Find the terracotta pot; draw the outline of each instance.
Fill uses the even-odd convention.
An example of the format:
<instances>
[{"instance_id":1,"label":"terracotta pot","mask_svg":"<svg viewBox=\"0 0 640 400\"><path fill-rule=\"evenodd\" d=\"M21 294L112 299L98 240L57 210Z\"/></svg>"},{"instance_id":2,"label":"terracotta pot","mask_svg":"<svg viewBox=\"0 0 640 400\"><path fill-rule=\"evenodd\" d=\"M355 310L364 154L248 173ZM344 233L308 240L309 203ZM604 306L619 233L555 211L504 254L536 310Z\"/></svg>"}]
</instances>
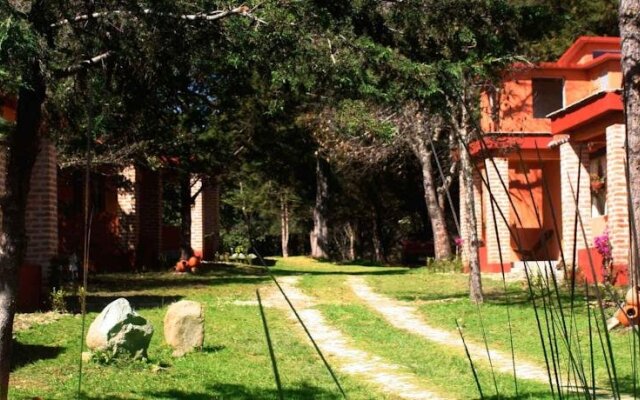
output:
<instances>
[{"instance_id":1,"label":"terracotta pot","mask_svg":"<svg viewBox=\"0 0 640 400\"><path fill-rule=\"evenodd\" d=\"M200 261L199 257L193 256L188 260L188 266L191 268L197 267L200 265Z\"/></svg>"},{"instance_id":2,"label":"terracotta pot","mask_svg":"<svg viewBox=\"0 0 640 400\"><path fill-rule=\"evenodd\" d=\"M638 308L633 305L626 305L616 311L615 316L620 322L623 326L627 327L633 324L637 324L639 316L638 315Z\"/></svg>"},{"instance_id":3,"label":"terracotta pot","mask_svg":"<svg viewBox=\"0 0 640 400\"><path fill-rule=\"evenodd\" d=\"M640 293L640 287L638 286L634 286L636 287L631 287L627 292L625 298L625 300L626 304L631 305L636 305L636 307L639 303Z\"/></svg>"},{"instance_id":4,"label":"terracotta pot","mask_svg":"<svg viewBox=\"0 0 640 400\"><path fill-rule=\"evenodd\" d=\"M596 193L600 192L603 188L605 184L604 182L600 181L591 181L591 190Z\"/></svg>"},{"instance_id":5,"label":"terracotta pot","mask_svg":"<svg viewBox=\"0 0 640 400\"><path fill-rule=\"evenodd\" d=\"M185 260L180 260L176 263L176 267L175 268L177 272L185 272L187 269L187 261Z\"/></svg>"}]
</instances>

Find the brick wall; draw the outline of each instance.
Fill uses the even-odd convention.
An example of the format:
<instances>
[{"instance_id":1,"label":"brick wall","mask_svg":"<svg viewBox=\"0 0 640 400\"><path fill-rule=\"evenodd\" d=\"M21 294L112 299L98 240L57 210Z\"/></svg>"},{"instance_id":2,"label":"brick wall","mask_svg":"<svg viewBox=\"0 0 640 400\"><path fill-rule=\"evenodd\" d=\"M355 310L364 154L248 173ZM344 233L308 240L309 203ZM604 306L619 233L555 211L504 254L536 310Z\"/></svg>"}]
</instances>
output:
<instances>
[{"instance_id":1,"label":"brick wall","mask_svg":"<svg viewBox=\"0 0 640 400\"><path fill-rule=\"evenodd\" d=\"M136 210L138 217L138 247L136 256L138 266L149 268L156 268L161 250L162 232L162 177L160 172L144 168L136 168L135 183Z\"/></svg>"},{"instance_id":2,"label":"brick wall","mask_svg":"<svg viewBox=\"0 0 640 400\"><path fill-rule=\"evenodd\" d=\"M191 212L191 245L195 253L206 260L212 260L215 254L219 249L220 242L219 229L220 185L218 179L213 177L194 180L192 186L192 195L200 191Z\"/></svg>"},{"instance_id":3,"label":"brick wall","mask_svg":"<svg viewBox=\"0 0 640 400\"><path fill-rule=\"evenodd\" d=\"M508 190L509 180L509 166L508 159L504 158L493 158L493 162L487 159L486 166L486 178L493 194L494 199L493 208L491 205L491 199L488 190L484 190L484 212L487 217L485 230L486 236L487 260L487 269L492 272L498 272L501 270L500 259L500 255L502 258L504 271L509 272L511 264L511 249L510 232L507 224L509 220L509 215L511 208L509 200L509 192L503 187L500 178ZM502 217L499 210L500 210L506 219L506 223ZM496 233L496 228L494 221L497 226L497 236Z\"/></svg>"},{"instance_id":4,"label":"brick wall","mask_svg":"<svg viewBox=\"0 0 640 400\"><path fill-rule=\"evenodd\" d=\"M607 165L606 178L607 190L606 194L608 222L610 240L612 245L613 264L627 267L630 247L629 233L628 197L626 176L625 131L625 127L622 123L609 126L606 130L606 151Z\"/></svg>"},{"instance_id":5,"label":"brick wall","mask_svg":"<svg viewBox=\"0 0 640 400\"><path fill-rule=\"evenodd\" d=\"M135 188L136 182L136 171L134 166L127 166L122 170L121 174L125 181L125 185L117 189L118 219L118 231L123 247L133 252L136 250L138 229L138 218L136 206Z\"/></svg>"},{"instance_id":6,"label":"brick wall","mask_svg":"<svg viewBox=\"0 0 640 400\"><path fill-rule=\"evenodd\" d=\"M578 209L583 224L578 224L576 246L578 250L590 247L592 242L591 227L591 198L589 168L589 156L586 147L580 152L581 144L568 141L560 145L560 160L562 212L562 228L563 250L566 261L570 265L573 256L574 244L574 226L576 219L576 197L578 197ZM586 245L582 233L583 226L587 238ZM580 169L580 182L578 182L578 173Z\"/></svg>"},{"instance_id":7,"label":"brick wall","mask_svg":"<svg viewBox=\"0 0 640 400\"><path fill-rule=\"evenodd\" d=\"M50 259L58 254L58 225L57 202L57 160L55 146L48 139L43 139L40 152L37 157L32 173L30 190L28 196L25 222L28 244L25 262L39 265L43 268L42 275L45 283L48 277Z\"/></svg>"}]
</instances>

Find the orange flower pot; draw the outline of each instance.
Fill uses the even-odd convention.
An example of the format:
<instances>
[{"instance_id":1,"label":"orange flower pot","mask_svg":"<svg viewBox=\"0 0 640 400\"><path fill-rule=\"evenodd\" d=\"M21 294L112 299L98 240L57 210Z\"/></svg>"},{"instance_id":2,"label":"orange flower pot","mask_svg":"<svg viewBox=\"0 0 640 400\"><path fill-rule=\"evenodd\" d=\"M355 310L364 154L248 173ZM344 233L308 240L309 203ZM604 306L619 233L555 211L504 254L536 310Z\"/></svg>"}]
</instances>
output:
<instances>
[{"instance_id":1,"label":"orange flower pot","mask_svg":"<svg viewBox=\"0 0 640 400\"><path fill-rule=\"evenodd\" d=\"M197 256L192 256L188 261L188 266L191 268L198 267L200 264L200 258L196 257Z\"/></svg>"},{"instance_id":2,"label":"orange flower pot","mask_svg":"<svg viewBox=\"0 0 640 400\"><path fill-rule=\"evenodd\" d=\"M633 305L626 305L616 311L615 316L622 325L626 327L630 326L632 324L637 324L639 316L638 315L638 308Z\"/></svg>"},{"instance_id":3,"label":"orange flower pot","mask_svg":"<svg viewBox=\"0 0 640 400\"><path fill-rule=\"evenodd\" d=\"M178 272L186 272L187 268L187 261L183 260L179 260L176 264L175 270Z\"/></svg>"}]
</instances>

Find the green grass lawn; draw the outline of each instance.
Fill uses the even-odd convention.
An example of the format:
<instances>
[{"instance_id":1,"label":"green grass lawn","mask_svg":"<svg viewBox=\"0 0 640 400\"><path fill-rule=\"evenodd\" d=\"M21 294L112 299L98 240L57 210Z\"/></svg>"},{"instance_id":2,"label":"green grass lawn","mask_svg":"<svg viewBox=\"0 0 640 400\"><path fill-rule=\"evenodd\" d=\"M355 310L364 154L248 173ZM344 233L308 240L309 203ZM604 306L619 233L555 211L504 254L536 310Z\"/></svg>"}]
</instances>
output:
<instances>
[{"instance_id":1,"label":"green grass lawn","mask_svg":"<svg viewBox=\"0 0 640 400\"><path fill-rule=\"evenodd\" d=\"M278 398L257 305L236 303L255 300L255 289L272 285L261 268L237 267L219 269L196 276L164 273L98 275L90 282L92 312L87 319L87 326L102 306L121 295L130 299L140 314L151 321L155 328L147 362L102 364L84 363L83 399L260 399ZM455 319L463 323L466 338L480 342L482 338L477 308L467 300L467 275L454 273L433 273L426 269L340 265L298 257L280 260L271 269L276 277L300 275L299 288L317 300L318 308L332 326L342 331L352 345L399 367L401 371L412 375L426 388L450 398L480 398L466 358L462 351L443 347L389 325L382 317L359 300L346 284L347 275L362 275L377 292L415 306L429 324L455 332ZM57 321L18 333L11 382L11 398L74 399L77 391L81 319L76 316L66 316ZM267 313L286 399L337 399L341 397L307 339L282 310L268 308ZM204 351L177 358L171 357L171 349L163 344L162 321L168 304L179 299L197 300L206 306L206 334ZM522 284L509 284L508 289L516 355L544 365L533 312ZM507 306L501 282L484 279L486 301L481 310L489 344L493 348L508 352ZM630 393L631 375L628 333L618 332L612 334L618 372L623 390ZM396 399L356 377L338 373L350 399ZM547 398L549 390L544 384L519 381L520 398ZM486 363L475 363L485 397L495 396L493 377ZM496 383L503 398L514 398L513 377L496 373ZM583 339L587 322L584 300L578 300L576 322ZM606 384L606 370L600 356L596 358L596 375L600 384ZM588 351L588 343L582 340L582 348Z\"/></svg>"},{"instance_id":2,"label":"green grass lawn","mask_svg":"<svg viewBox=\"0 0 640 400\"><path fill-rule=\"evenodd\" d=\"M149 363L102 365L91 362L84 365L83 399L261 399L278 398L258 308L254 306L234 305L234 300L255 300L255 288L267 283L266 276L240 270L216 274L177 276L173 274L151 273L142 276L126 275L103 275L92 285L100 291L92 294L92 301L97 304L122 295L146 307L136 309L155 326L155 331L149 351ZM46 399L68 399L76 397L81 318L68 316L52 324L34 327L17 335L16 361L11 378L11 399L40 397ZM311 398L332 399L341 398L330 377L303 336L291 334L292 324L281 310L267 309L267 314L286 398L307 399ZM171 350L163 344L162 323L167 304L179 298L199 301L206 305L205 347L203 352L190 354L182 358L171 358ZM365 384L343 377L341 382L353 399L387 398ZM87 324L95 317L95 312L88 315Z\"/></svg>"}]
</instances>

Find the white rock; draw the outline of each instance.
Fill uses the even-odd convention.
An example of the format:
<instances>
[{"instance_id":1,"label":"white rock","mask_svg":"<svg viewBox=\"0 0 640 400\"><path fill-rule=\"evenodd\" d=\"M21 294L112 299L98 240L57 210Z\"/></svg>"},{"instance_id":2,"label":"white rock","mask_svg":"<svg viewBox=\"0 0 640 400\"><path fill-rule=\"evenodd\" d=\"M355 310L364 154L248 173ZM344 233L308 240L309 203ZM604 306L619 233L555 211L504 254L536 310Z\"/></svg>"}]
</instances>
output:
<instances>
[{"instance_id":1,"label":"white rock","mask_svg":"<svg viewBox=\"0 0 640 400\"><path fill-rule=\"evenodd\" d=\"M153 333L153 327L142 317L133 310L127 300L123 298L119 298L106 306L91 324L86 337L86 341L88 348L94 351L105 351L111 356L124 355L136 358L146 357L146 353Z\"/></svg>"},{"instance_id":2,"label":"white rock","mask_svg":"<svg viewBox=\"0 0 640 400\"><path fill-rule=\"evenodd\" d=\"M168 309L164 319L164 334L166 342L174 349L173 356L181 356L193 350L202 348L204 340L204 316L202 304L194 301L182 300L171 305Z\"/></svg>"}]
</instances>

